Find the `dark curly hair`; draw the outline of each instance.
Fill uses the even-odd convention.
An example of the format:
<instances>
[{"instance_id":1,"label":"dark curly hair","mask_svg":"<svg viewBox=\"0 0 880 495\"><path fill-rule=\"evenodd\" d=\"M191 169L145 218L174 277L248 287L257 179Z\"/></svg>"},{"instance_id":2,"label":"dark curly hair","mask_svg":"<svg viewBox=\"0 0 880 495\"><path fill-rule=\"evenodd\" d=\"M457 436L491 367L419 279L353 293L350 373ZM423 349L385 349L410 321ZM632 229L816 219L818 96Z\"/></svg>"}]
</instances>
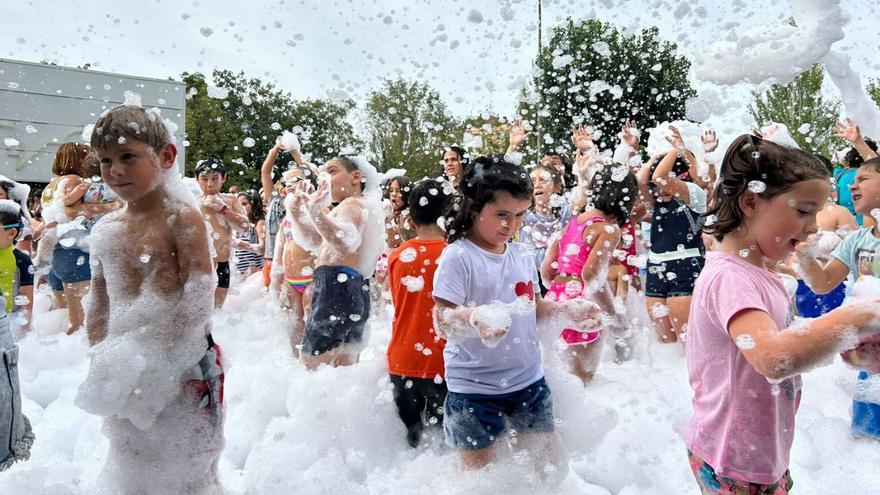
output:
<instances>
[{"instance_id":1,"label":"dark curly hair","mask_svg":"<svg viewBox=\"0 0 880 495\"><path fill-rule=\"evenodd\" d=\"M471 162L464 170L462 179L459 184L459 194L452 206L452 211L447 213L447 217L452 217L451 221L447 221L446 230L447 242L451 243L459 239L466 237L472 228L474 219L488 203L495 201L497 192L505 191L515 198L530 200L534 189L529 175L524 167L505 161L502 157L492 156L482 156Z\"/></svg>"},{"instance_id":2,"label":"dark curly hair","mask_svg":"<svg viewBox=\"0 0 880 495\"><path fill-rule=\"evenodd\" d=\"M625 224L629 219L638 194L638 181L634 174L625 165L617 164L611 164L603 167L596 172L590 183L588 194L588 204L612 218L620 225ZM620 173L625 170L625 175Z\"/></svg>"},{"instance_id":3,"label":"dark curly hair","mask_svg":"<svg viewBox=\"0 0 880 495\"><path fill-rule=\"evenodd\" d=\"M793 189L798 183L813 179L828 179L830 174L825 165L813 155L801 150L784 146L750 135L741 135L732 142L726 152L721 165L718 182L715 188L713 201L705 215L707 219L714 216L713 221L707 221L702 230L720 241L743 225L744 217L738 201L740 196L748 190L750 182L759 181L765 185L762 192L757 193L761 198L770 199Z\"/></svg>"}]
</instances>

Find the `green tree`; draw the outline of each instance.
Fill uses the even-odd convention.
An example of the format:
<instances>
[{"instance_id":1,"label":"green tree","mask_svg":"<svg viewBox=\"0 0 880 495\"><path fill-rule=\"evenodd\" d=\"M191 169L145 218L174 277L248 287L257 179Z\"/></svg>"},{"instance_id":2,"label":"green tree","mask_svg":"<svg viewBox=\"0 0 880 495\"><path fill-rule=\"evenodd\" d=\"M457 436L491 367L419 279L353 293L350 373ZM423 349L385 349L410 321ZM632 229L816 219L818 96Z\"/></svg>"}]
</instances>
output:
<instances>
[{"instance_id":1,"label":"green tree","mask_svg":"<svg viewBox=\"0 0 880 495\"><path fill-rule=\"evenodd\" d=\"M191 176L198 161L209 156L222 159L229 169L227 187L234 184L247 188L259 188L259 170L275 139L285 130L291 130L299 136L306 159L319 165L334 155L360 145L347 118L355 106L351 100L338 103L322 100L294 100L290 94L255 78L247 79L243 72L237 74L224 70L214 70L210 86L203 73L182 74L187 91L186 118L186 139L188 143L185 170ZM275 177L279 176L290 160L286 155L276 162Z\"/></svg>"},{"instance_id":2,"label":"green tree","mask_svg":"<svg viewBox=\"0 0 880 495\"><path fill-rule=\"evenodd\" d=\"M602 148L616 145L616 135L626 120L635 120L641 129L653 127L661 122L684 118L685 102L696 95L686 78L691 62L676 53L677 45L659 40L657 27L646 28L637 34L625 34L612 25L593 19L577 21L570 19L554 28L548 44L540 51L536 63L537 70L532 82L532 93L522 92L519 114L540 129L537 150L533 139L527 152L565 151L571 148L570 137L572 125L589 124L594 130L594 139Z\"/></svg>"},{"instance_id":3,"label":"green tree","mask_svg":"<svg viewBox=\"0 0 880 495\"><path fill-rule=\"evenodd\" d=\"M784 124L788 127L792 136L801 148L812 153L817 153L830 157L832 150L845 146L839 139L833 136L833 128L838 119L841 104L836 100L826 100L821 93L824 76L824 71L822 65L816 64L786 85L773 85L763 93L753 92L754 101L748 108L758 127L772 121Z\"/></svg>"},{"instance_id":4,"label":"green tree","mask_svg":"<svg viewBox=\"0 0 880 495\"><path fill-rule=\"evenodd\" d=\"M868 94L873 100L878 107L880 107L880 80L876 79L872 79L869 83L866 89Z\"/></svg>"},{"instance_id":5,"label":"green tree","mask_svg":"<svg viewBox=\"0 0 880 495\"><path fill-rule=\"evenodd\" d=\"M384 81L381 89L371 92L366 103L365 116L370 151L378 169L405 168L410 177L417 178L438 173L440 169L440 152L443 145L457 142L461 137L456 135L459 125L448 115L446 107L439 94L424 83L396 79Z\"/></svg>"}]
</instances>

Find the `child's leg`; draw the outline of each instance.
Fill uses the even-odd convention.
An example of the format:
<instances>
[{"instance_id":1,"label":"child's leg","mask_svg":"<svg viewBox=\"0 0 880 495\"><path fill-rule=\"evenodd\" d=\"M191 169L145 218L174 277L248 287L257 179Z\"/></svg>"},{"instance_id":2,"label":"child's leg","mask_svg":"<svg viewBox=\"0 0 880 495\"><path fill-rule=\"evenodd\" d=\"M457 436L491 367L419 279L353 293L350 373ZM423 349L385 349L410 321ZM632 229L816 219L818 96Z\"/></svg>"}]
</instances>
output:
<instances>
[{"instance_id":1,"label":"child's leg","mask_svg":"<svg viewBox=\"0 0 880 495\"><path fill-rule=\"evenodd\" d=\"M289 298L290 306L290 322L291 326L290 341L292 350L295 357L298 357L300 353L298 346L302 343L305 321L304 322L303 299L303 295L293 288L286 282L283 283L288 286L285 291Z\"/></svg>"},{"instance_id":2,"label":"child's leg","mask_svg":"<svg viewBox=\"0 0 880 495\"><path fill-rule=\"evenodd\" d=\"M589 344L568 346L568 363L572 372L578 376L586 386L592 379L600 361L602 347L604 344L604 337L600 337L600 339Z\"/></svg>"},{"instance_id":3,"label":"child's leg","mask_svg":"<svg viewBox=\"0 0 880 495\"><path fill-rule=\"evenodd\" d=\"M569 456L568 452L555 432L544 432L540 433L525 433L520 436L515 450L529 452L534 461L533 466L538 479L552 483L559 483L567 476L569 468L568 462Z\"/></svg>"},{"instance_id":4,"label":"child's leg","mask_svg":"<svg viewBox=\"0 0 880 495\"><path fill-rule=\"evenodd\" d=\"M672 324L673 330L678 337L683 340L686 338L687 326L692 296L669 297L665 300L669 310L669 318Z\"/></svg>"},{"instance_id":5,"label":"child's leg","mask_svg":"<svg viewBox=\"0 0 880 495\"><path fill-rule=\"evenodd\" d=\"M646 304L648 313L653 323L661 342L668 343L677 341L677 334L673 329L673 325L669 317L670 309L667 304L667 299L654 297L645 297Z\"/></svg>"},{"instance_id":6,"label":"child's leg","mask_svg":"<svg viewBox=\"0 0 880 495\"><path fill-rule=\"evenodd\" d=\"M399 416L407 430L407 440L410 446L414 447L418 446L424 426L422 414L425 409L425 398L422 392L423 387L419 384L417 379L408 378L404 376L393 375L389 375L393 387L393 393Z\"/></svg>"},{"instance_id":7,"label":"child's leg","mask_svg":"<svg viewBox=\"0 0 880 495\"><path fill-rule=\"evenodd\" d=\"M443 407L448 390L445 381L438 384L433 380L427 380L423 390L423 394L425 398L426 410L426 419L430 425L442 425L444 417L444 412Z\"/></svg>"},{"instance_id":8,"label":"child's leg","mask_svg":"<svg viewBox=\"0 0 880 495\"><path fill-rule=\"evenodd\" d=\"M64 296L66 301L66 305L68 309L68 315L70 322L70 326L67 331L68 335L73 334L81 328L84 322L85 317L82 305L82 299L88 291L90 285L90 281L81 281L83 282L67 283L64 284Z\"/></svg>"},{"instance_id":9,"label":"child's leg","mask_svg":"<svg viewBox=\"0 0 880 495\"><path fill-rule=\"evenodd\" d=\"M462 450L460 453L461 466L463 470L478 470L488 465L492 459L492 446L476 450Z\"/></svg>"},{"instance_id":10,"label":"child's leg","mask_svg":"<svg viewBox=\"0 0 880 495\"><path fill-rule=\"evenodd\" d=\"M215 290L215 309L220 309L223 305L228 292L228 289L230 285L231 277L230 269L228 261L220 261L222 262L217 262L216 271L218 278L218 284Z\"/></svg>"}]
</instances>

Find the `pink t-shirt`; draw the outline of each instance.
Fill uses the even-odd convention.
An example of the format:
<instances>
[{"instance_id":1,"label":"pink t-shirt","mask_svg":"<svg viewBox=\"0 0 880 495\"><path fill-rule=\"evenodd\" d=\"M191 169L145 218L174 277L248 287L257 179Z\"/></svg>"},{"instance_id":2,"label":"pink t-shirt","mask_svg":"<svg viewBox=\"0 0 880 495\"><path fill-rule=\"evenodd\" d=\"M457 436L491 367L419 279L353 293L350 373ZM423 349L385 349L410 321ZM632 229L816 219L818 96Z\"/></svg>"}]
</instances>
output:
<instances>
[{"instance_id":1,"label":"pink t-shirt","mask_svg":"<svg viewBox=\"0 0 880 495\"><path fill-rule=\"evenodd\" d=\"M726 253L712 252L707 255L706 263L695 284L688 327L686 346L690 385L694 391L693 412L686 434L688 448L712 466L718 474L740 481L764 484L772 483L780 479L788 467L801 386L800 376L793 376L774 386L751 366L728 332L728 325L733 316L745 309L756 309L767 312L780 330L787 328L791 320L791 301L783 283L776 274L752 265L740 258Z\"/></svg>"}]
</instances>

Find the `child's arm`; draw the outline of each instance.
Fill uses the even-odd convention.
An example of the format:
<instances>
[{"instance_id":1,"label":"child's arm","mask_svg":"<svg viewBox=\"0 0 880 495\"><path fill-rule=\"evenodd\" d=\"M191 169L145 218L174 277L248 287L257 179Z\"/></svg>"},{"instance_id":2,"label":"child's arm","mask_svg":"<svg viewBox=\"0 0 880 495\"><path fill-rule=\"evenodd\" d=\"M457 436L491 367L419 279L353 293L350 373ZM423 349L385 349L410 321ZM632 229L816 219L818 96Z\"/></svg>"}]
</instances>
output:
<instances>
[{"instance_id":1,"label":"child's arm","mask_svg":"<svg viewBox=\"0 0 880 495\"><path fill-rule=\"evenodd\" d=\"M285 270L284 253L286 242L282 228L277 232L276 236L274 250L270 272L270 288L274 291L279 291L283 282Z\"/></svg>"},{"instance_id":2,"label":"child's arm","mask_svg":"<svg viewBox=\"0 0 880 495\"><path fill-rule=\"evenodd\" d=\"M690 193L685 183L677 177L671 175L673 166L679 151L675 150L670 150L663 158L655 170L651 178L658 188L661 193L671 195L677 198L686 204L690 203Z\"/></svg>"},{"instance_id":3,"label":"child's arm","mask_svg":"<svg viewBox=\"0 0 880 495\"><path fill-rule=\"evenodd\" d=\"M295 228L293 230L295 242L304 249L312 253L316 253L321 247L323 240L314 223L307 212L307 203L306 199L311 186L307 181L302 181L297 185L295 190L288 193L294 195L294 202L292 206L292 213L287 214Z\"/></svg>"},{"instance_id":4,"label":"child's arm","mask_svg":"<svg viewBox=\"0 0 880 495\"><path fill-rule=\"evenodd\" d=\"M811 246L805 242L798 244L794 253L800 275L808 287L814 292L818 294L827 294L842 283L846 278L850 271L849 267L844 263L835 257L833 257L823 266L819 263L817 259L806 252Z\"/></svg>"},{"instance_id":5,"label":"child's arm","mask_svg":"<svg viewBox=\"0 0 880 495\"><path fill-rule=\"evenodd\" d=\"M67 176L59 185L60 187L63 183L63 193L60 199L65 206L68 207L72 206L83 199L84 195L88 191L90 184L84 181L79 176Z\"/></svg>"},{"instance_id":6,"label":"child's arm","mask_svg":"<svg viewBox=\"0 0 880 495\"><path fill-rule=\"evenodd\" d=\"M245 210L233 195L222 195L221 198L226 208L221 207L221 209L217 212L232 226L233 230L241 232L247 230L250 225L250 221Z\"/></svg>"},{"instance_id":7,"label":"child's arm","mask_svg":"<svg viewBox=\"0 0 880 495\"><path fill-rule=\"evenodd\" d=\"M649 161L644 164L637 174L639 192L646 211L645 215L648 216L647 214L654 203L655 199L647 183L651 180L650 173L651 164L655 161L653 156Z\"/></svg>"},{"instance_id":8,"label":"child's arm","mask_svg":"<svg viewBox=\"0 0 880 495\"><path fill-rule=\"evenodd\" d=\"M260 174L263 200L268 204L272 199L272 194L274 190L274 185L272 177L274 167L278 154L282 148L278 138L275 145L270 150L261 167Z\"/></svg>"},{"instance_id":9,"label":"child's arm","mask_svg":"<svg viewBox=\"0 0 880 495\"><path fill-rule=\"evenodd\" d=\"M328 182L323 182L315 193L310 199L307 210L317 232L324 242L328 243L338 252L344 255L355 253L362 243L363 233L363 223L361 219L361 209L353 202L344 202L334 208L332 217L325 210L325 206L330 194L330 188Z\"/></svg>"},{"instance_id":10,"label":"child's arm","mask_svg":"<svg viewBox=\"0 0 880 495\"><path fill-rule=\"evenodd\" d=\"M584 294L592 297L599 305L602 310L608 314L614 314L613 301L613 296L610 291L607 281L607 274L610 267L614 250L620 241L622 234L618 226L607 224L602 226L585 229L584 234L584 243L592 246L587 260L582 269L581 275L584 285ZM595 240L589 239L590 235L597 236ZM598 234L592 231L600 230Z\"/></svg>"},{"instance_id":11,"label":"child's arm","mask_svg":"<svg viewBox=\"0 0 880 495\"><path fill-rule=\"evenodd\" d=\"M434 297L435 304L433 312L436 333L443 338L480 338L486 343L492 342L496 344L498 340L506 335L512 323L506 307L511 305L500 303L467 307L458 305L440 298Z\"/></svg>"},{"instance_id":12,"label":"child's arm","mask_svg":"<svg viewBox=\"0 0 880 495\"><path fill-rule=\"evenodd\" d=\"M109 310L109 300L102 265L99 259L93 255L90 265L92 278L91 279L89 293L86 303L85 312L85 327L86 333L90 346L94 346L102 341L106 338L108 330Z\"/></svg>"},{"instance_id":13,"label":"child's arm","mask_svg":"<svg viewBox=\"0 0 880 495\"><path fill-rule=\"evenodd\" d=\"M808 323L805 328L790 327L780 331L767 312L757 309L744 309L733 316L728 323L728 332L735 343L750 339L755 344L740 347L745 357L756 371L770 379L783 379L807 370L840 351L855 346L859 338L880 332L880 312L875 308L879 301L869 304L859 304L837 309Z\"/></svg>"},{"instance_id":14,"label":"child's arm","mask_svg":"<svg viewBox=\"0 0 880 495\"><path fill-rule=\"evenodd\" d=\"M848 118L843 121L837 123L834 128L834 132L835 136L842 138L851 143L865 161L878 157L878 154L869 147L862 136L859 127L850 119Z\"/></svg>"},{"instance_id":15,"label":"child's arm","mask_svg":"<svg viewBox=\"0 0 880 495\"><path fill-rule=\"evenodd\" d=\"M540 275L545 287L550 287L558 272L558 250L560 238L559 233L553 235L550 243L546 251L545 256L540 268Z\"/></svg>"}]
</instances>

